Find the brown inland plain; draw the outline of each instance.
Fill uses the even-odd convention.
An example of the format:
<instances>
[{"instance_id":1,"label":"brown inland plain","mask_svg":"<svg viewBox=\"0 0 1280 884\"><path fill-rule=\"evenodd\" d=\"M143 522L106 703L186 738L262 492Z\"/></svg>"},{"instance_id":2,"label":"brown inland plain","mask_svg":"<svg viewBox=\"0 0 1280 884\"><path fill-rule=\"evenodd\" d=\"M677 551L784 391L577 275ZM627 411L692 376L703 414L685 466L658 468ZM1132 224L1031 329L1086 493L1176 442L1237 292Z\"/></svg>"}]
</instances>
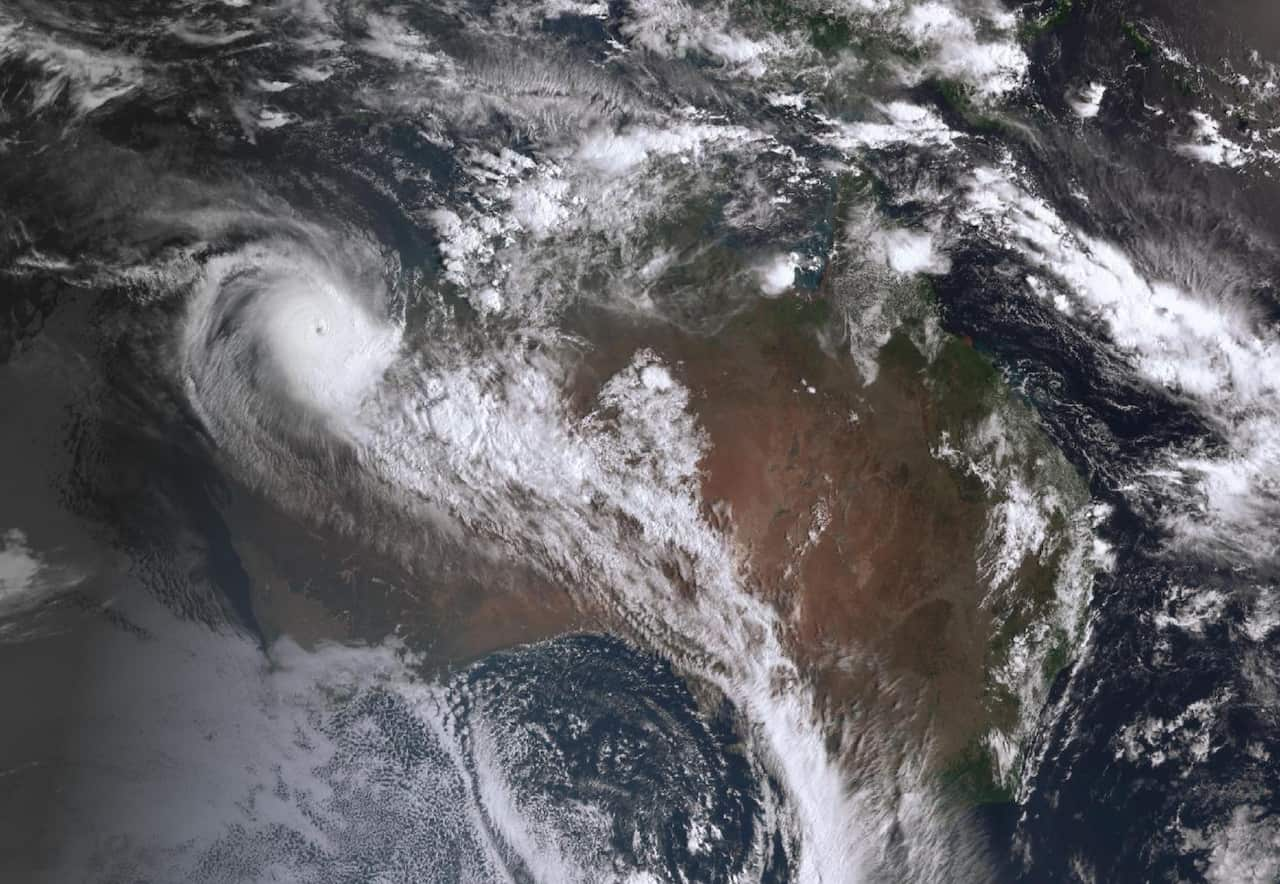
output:
<instances>
[{"instance_id":1,"label":"brown inland plain","mask_svg":"<svg viewBox=\"0 0 1280 884\"><path fill-rule=\"evenodd\" d=\"M595 390L645 346L659 354L691 392L691 406L710 440L701 485L709 521L723 522L747 560L752 590L771 601L782 615L791 652L818 693L832 741L861 732L860 720L893 730L892 751L926 757L935 769L965 750L990 724L984 705L985 666L992 625L977 575L977 551L989 510L980 490L930 454L943 418L926 378L926 362L905 336L895 336L882 351L878 378L866 386L843 345L824 346L825 304L794 299L757 302L715 334L701 335L596 311L576 318L582 336L600 345L583 356L577 398L588 409ZM856 765L859 746L831 746ZM893 764L882 742L866 751L882 753L877 762Z\"/></svg>"}]
</instances>

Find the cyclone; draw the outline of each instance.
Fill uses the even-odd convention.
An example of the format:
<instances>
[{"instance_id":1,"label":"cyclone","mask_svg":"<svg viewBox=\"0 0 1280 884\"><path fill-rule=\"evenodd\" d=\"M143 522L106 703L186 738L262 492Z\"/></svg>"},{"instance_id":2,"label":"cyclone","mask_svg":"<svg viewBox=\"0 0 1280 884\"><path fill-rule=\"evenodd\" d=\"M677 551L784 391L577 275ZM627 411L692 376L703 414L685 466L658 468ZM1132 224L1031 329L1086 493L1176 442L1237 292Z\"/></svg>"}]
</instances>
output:
<instances>
[{"instance_id":1,"label":"cyclone","mask_svg":"<svg viewBox=\"0 0 1280 884\"><path fill-rule=\"evenodd\" d=\"M398 355L401 331L372 293L361 294L342 273L310 249L282 241L257 244L210 260L188 306L181 339L181 368L192 405L215 434L228 436L232 444L254 444L254 437L303 436L316 429L340 439L356 431L361 405L373 394Z\"/></svg>"}]
</instances>

